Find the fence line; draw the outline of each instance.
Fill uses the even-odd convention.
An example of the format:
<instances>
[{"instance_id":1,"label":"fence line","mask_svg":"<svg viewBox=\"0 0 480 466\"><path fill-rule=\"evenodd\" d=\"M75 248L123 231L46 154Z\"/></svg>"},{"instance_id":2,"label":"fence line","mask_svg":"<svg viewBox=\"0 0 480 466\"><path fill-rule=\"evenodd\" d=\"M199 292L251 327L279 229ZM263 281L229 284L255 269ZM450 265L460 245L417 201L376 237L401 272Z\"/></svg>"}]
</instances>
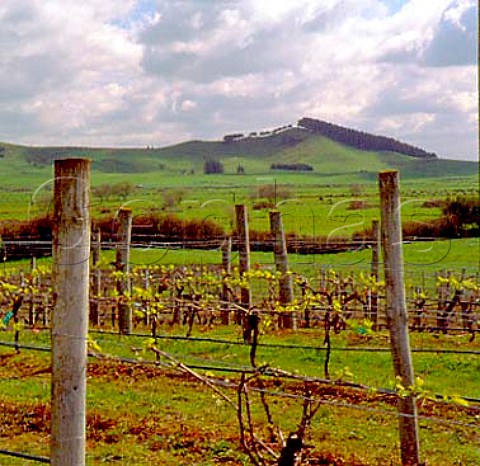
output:
<instances>
[{"instance_id":1,"label":"fence line","mask_svg":"<svg viewBox=\"0 0 480 466\"><path fill-rule=\"evenodd\" d=\"M218 338L185 336L179 335L157 334L154 337L161 340L175 340L201 342L217 344L245 346L250 346L242 340L231 340ZM259 342L256 346L260 347L282 349L298 349L302 350L327 351L327 347L322 346L303 345L291 344L263 343ZM446 349L424 348L412 348L412 353L449 354L480 355L480 350L462 350ZM368 352L372 353L379 352L390 352L390 348L374 347L332 347L331 351L348 352ZM111 331L95 330L90 329L89 334L108 335L115 335L119 336L118 332ZM122 337L154 338L153 335L144 333L132 333L127 335L123 333ZM15 343L0 342L0 345L15 347ZM36 330L50 331L48 327Z\"/></svg>"},{"instance_id":2,"label":"fence line","mask_svg":"<svg viewBox=\"0 0 480 466\"><path fill-rule=\"evenodd\" d=\"M249 367L219 367L212 365L186 364L180 363L189 369L198 369L207 371L224 372L246 374L260 373L266 376L289 379L306 382L325 384L333 386L356 389L363 391L370 391L375 390L378 394L396 396L395 391L383 388L375 388L350 382L334 381L320 378L304 376L276 370L268 367L256 369ZM309 401L327 406L338 408L353 409L379 415L409 418L408 414L344 402L325 400L315 396L308 396L257 387L248 387L251 391L270 396L305 401ZM102 361L132 364L142 367L154 367L173 370L182 370L172 362L166 363L157 360L145 361L139 361L138 359L104 355L90 352L88 356ZM476 431L480 429L480 425L418 414L417 418L422 421L435 423L440 425L460 427ZM0 450L0 455L4 455L44 463L51 463L51 458L6 450ZM50 348L46 346L23 344L0 341L0 346L18 348L43 352L51 352ZM204 376L210 384L227 389L238 390L238 386L233 382L209 376ZM480 403L480 399L468 397L461 397L469 402ZM434 394L437 403L445 403L441 394ZM469 406L469 409L480 411L480 406Z\"/></svg>"},{"instance_id":3,"label":"fence line","mask_svg":"<svg viewBox=\"0 0 480 466\"><path fill-rule=\"evenodd\" d=\"M243 341L204 337L190 337L178 335L159 334L155 335L157 339L190 341L204 342L217 344L249 346ZM264 343L259 342L256 346L261 347L283 349L296 349L322 351L326 351L327 347L321 346L286 344ZM450 350L446 349L413 348L411 352L422 353L455 354L463 354L480 355L480 351L472 350ZM352 352L390 352L390 348L360 347L332 347L331 351ZM107 334L118 335L118 332L97 330L89 330L93 334ZM130 335L122 335L143 338L153 338L152 334L145 334L133 333Z\"/></svg>"}]
</instances>

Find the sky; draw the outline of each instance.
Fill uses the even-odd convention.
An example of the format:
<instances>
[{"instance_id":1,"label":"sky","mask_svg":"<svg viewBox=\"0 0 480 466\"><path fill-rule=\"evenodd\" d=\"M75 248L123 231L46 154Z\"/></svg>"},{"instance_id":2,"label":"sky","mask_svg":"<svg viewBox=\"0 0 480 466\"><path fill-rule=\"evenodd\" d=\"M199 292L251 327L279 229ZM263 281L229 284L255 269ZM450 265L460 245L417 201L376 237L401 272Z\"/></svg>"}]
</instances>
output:
<instances>
[{"instance_id":1,"label":"sky","mask_svg":"<svg viewBox=\"0 0 480 466\"><path fill-rule=\"evenodd\" d=\"M221 139L226 133L259 131L294 123L305 116L391 137L416 145L443 158L478 160L477 0L76 0L0 0L0 141L23 144L48 145L160 147L193 139Z\"/></svg>"}]
</instances>

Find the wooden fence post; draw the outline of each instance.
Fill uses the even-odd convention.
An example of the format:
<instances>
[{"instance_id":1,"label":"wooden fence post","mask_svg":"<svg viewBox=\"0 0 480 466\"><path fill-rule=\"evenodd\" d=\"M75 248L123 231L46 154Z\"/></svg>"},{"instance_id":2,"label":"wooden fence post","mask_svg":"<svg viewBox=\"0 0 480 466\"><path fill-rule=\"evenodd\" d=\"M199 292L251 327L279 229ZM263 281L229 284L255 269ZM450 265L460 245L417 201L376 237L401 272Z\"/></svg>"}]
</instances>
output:
<instances>
[{"instance_id":1,"label":"wooden fence post","mask_svg":"<svg viewBox=\"0 0 480 466\"><path fill-rule=\"evenodd\" d=\"M222 268L224 275L224 281L222 285L222 295L223 307L230 301L229 290L227 283L225 283L225 279L231 275L231 256L232 240L230 236L224 240L221 247L222 253ZM223 325L230 325L230 309L227 308L221 311L221 320Z\"/></svg>"},{"instance_id":2,"label":"wooden fence post","mask_svg":"<svg viewBox=\"0 0 480 466\"><path fill-rule=\"evenodd\" d=\"M293 287L292 276L289 272L288 265L288 259L287 246L283 226L281 214L279 211L270 211L270 225L271 233L274 239L274 255L276 270L282 274L279 280L279 302L283 305L287 305L291 303L294 297L293 292ZM285 313L280 316L281 327L286 328L292 328L296 330L297 323L296 320L296 315L293 313Z\"/></svg>"},{"instance_id":3,"label":"wooden fence post","mask_svg":"<svg viewBox=\"0 0 480 466\"><path fill-rule=\"evenodd\" d=\"M119 294L118 314L119 332L123 334L132 334L132 309L124 293L130 293L131 289L130 282L130 252L132 221L132 210L123 208L118 211L118 219L119 225L117 233L118 240L116 258L116 267L118 271L123 272L123 277L118 280L117 285L117 290Z\"/></svg>"},{"instance_id":4,"label":"wooden fence post","mask_svg":"<svg viewBox=\"0 0 480 466\"><path fill-rule=\"evenodd\" d=\"M100 260L101 252L101 230L98 228L92 236L92 265L95 267Z\"/></svg>"},{"instance_id":5,"label":"wooden fence post","mask_svg":"<svg viewBox=\"0 0 480 466\"><path fill-rule=\"evenodd\" d=\"M148 267L148 265L145 269L144 282L144 289L148 291L150 288L150 271ZM144 318L144 323L147 327L150 326L150 315L148 307L144 308L145 313Z\"/></svg>"},{"instance_id":6,"label":"wooden fence post","mask_svg":"<svg viewBox=\"0 0 480 466\"><path fill-rule=\"evenodd\" d=\"M35 312L36 308L35 303L35 294L34 287L38 284L38 280L35 276L36 264L36 259L34 255L30 259L30 284L31 288L30 297L29 309L28 320L30 326L33 326L35 323Z\"/></svg>"},{"instance_id":7,"label":"wooden fence post","mask_svg":"<svg viewBox=\"0 0 480 466\"><path fill-rule=\"evenodd\" d=\"M90 225L90 161L85 159L55 160L54 203L53 244L53 284L55 295L52 319L52 387L51 404L52 410L51 433L51 464L55 466L85 465L87 336L88 322L89 287Z\"/></svg>"},{"instance_id":8,"label":"wooden fence post","mask_svg":"<svg viewBox=\"0 0 480 466\"><path fill-rule=\"evenodd\" d=\"M372 230L373 236L372 251L371 274L377 283L378 281L379 273L379 269L380 261L379 263L380 243L380 225L378 220L372 220ZM378 320L378 295L377 291L371 292L370 301L370 314L369 318L373 323L373 328L376 329Z\"/></svg>"},{"instance_id":9,"label":"wooden fence post","mask_svg":"<svg viewBox=\"0 0 480 466\"><path fill-rule=\"evenodd\" d=\"M401 218L400 211L400 202L399 179L398 171L386 171L379 174L380 199L382 232L382 244L386 289L386 305L387 323L390 334L390 340L395 376L400 378L402 384L407 390L415 384L409 340L404 280ZM419 455L419 443L416 398L412 393L404 397L398 396L399 424L402 466L415 466L420 464Z\"/></svg>"},{"instance_id":10,"label":"wooden fence post","mask_svg":"<svg viewBox=\"0 0 480 466\"><path fill-rule=\"evenodd\" d=\"M93 244L92 253L93 282L92 293L92 298L90 302L90 323L95 326L99 326L100 322L100 300L99 302L101 291L101 271L98 265L101 254L101 230L97 229L92 239Z\"/></svg>"},{"instance_id":11,"label":"wooden fence post","mask_svg":"<svg viewBox=\"0 0 480 466\"><path fill-rule=\"evenodd\" d=\"M243 275L249 272L250 268L250 250L249 237L248 214L247 207L244 205L235 205L236 219L236 226L238 234L239 266L240 275ZM248 309L251 302L251 292L249 287L241 287L241 303L244 308ZM242 323L238 321L238 315L237 318L237 323Z\"/></svg>"}]
</instances>

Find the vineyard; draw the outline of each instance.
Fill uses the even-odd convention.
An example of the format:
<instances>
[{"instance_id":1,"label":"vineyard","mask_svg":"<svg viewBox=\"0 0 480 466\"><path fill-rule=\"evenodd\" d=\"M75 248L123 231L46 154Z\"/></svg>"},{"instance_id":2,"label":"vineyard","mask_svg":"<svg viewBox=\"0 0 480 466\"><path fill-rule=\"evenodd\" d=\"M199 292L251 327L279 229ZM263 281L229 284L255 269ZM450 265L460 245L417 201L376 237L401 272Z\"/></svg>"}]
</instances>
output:
<instances>
[{"instance_id":1,"label":"vineyard","mask_svg":"<svg viewBox=\"0 0 480 466\"><path fill-rule=\"evenodd\" d=\"M305 253L301 264L291 260L279 210L269 212L271 243L261 262L250 251L248 211L244 204L235 205L235 229L215 244L207 238L201 252L189 250L184 263L153 259L168 253L147 248L141 254L150 256L150 264L135 264L132 243L132 209L119 208L114 236L102 242L102 233L88 222L88 189L81 183L85 160L56 161L56 169L68 169L55 187L52 258L8 264L0 272L0 464L19 465L28 461L55 464L157 464L178 465L251 464L260 466L335 465L418 465L420 455L425 464L472 465L479 463L480 419L479 365L480 277L476 268L449 261L431 261L427 267L403 269L397 189L381 191L382 224L373 220L369 246L355 252L364 258L360 267L352 256L344 268L315 262ZM396 183L397 172L385 172L382 181Z\"/></svg>"},{"instance_id":2,"label":"vineyard","mask_svg":"<svg viewBox=\"0 0 480 466\"><path fill-rule=\"evenodd\" d=\"M240 274L238 267L206 265L168 265L134 266L128 274L128 290L120 292L127 276L113 264L107 265L101 260L90 273L90 321L92 328L119 331L120 311L125 308L133 314L132 321L136 331L155 333L157 328L173 328L190 336L195 326L241 325L247 315L254 313L259 316L265 330L323 328L331 322L333 331L338 332L349 329L371 335L374 331L387 328L386 320L384 283L363 272L346 274L330 268L320 268L316 276L309 277L293 272L288 272L294 283L294 298L287 306L279 301L279 291L282 274L268 265L257 265L249 272ZM448 334L461 331L469 334L473 342L480 319L480 287L478 274L444 271L422 278L426 283L411 286L408 290L410 331ZM7 269L0 273L1 309L14 309L3 316L3 325L8 326L11 318L32 328L48 326L53 304L53 292L51 270L46 266L38 266L28 271ZM247 311L241 302L241 289L251 290L252 301Z\"/></svg>"},{"instance_id":3,"label":"vineyard","mask_svg":"<svg viewBox=\"0 0 480 466\"><path fill-rule=\"evenodd\" d=\"M183 379L180 393L194 391L197 399L199 386L212 393L223 411L234 405L230 423L234 423L239 410L236 392L242 386L252 409L261 434L265 422L260 395L271 399L268 414L275 423L279 418L275 399L280 396L294 410L310 402L325 411L328 407L349 406L346 410L374 413L388 425L394 412L389 410L399 389L390 373L385 320L385 284L365 271L346 272L320 266L309 276L296 272L287 272L292 279L294 295L291 304L280 304L280 283L283 277L272 264L254 264L248 273L240 274L238 265L222 263L225 253L217 249L218 264L133 266L127 273L110 260L108 251L100 252L90 272L89 375L114 387L125 377L137 386L148 383L156 393L161 378L177 383ZM426 374L435 357L443 357L446 365L458 369L459 357L464 358L465 369L476 364L477 339L480 299L478 274L463 271L422 274L407 289L410 330ZM8 370L31 373L29 353L41 353L49 349L51 316L54 301L51 266L31 264L2 271L0 281L3 315L2 359ZM105 458L150 465L152 450L171 450L171 440L154 443L150 437L164 436L163 420L147 416L150 422L144 430L138 423L120 428L110 420L101 428L96 425L101 419L90 419L87 424L88 435L96 436L94 452L102 445L116 446L117 453L97 453L90 458L91 465ZM426 410L424 423L452 422L451 428L469 437L478 416L478 381L466 379L464 391L453 385L445 387L444 377L426 375L430 390L417 386ZM184 463L177 457L171 464L240 464L247 458L240 443L250 446L251 427L243 425L243 438L237 438L239 427L232 426L227 442L193 428L193 439L184 431L179 442L204 445L189 449ZM312 464L382 464L382 460L344 453L329 442L321 442L320 453L310 455ZM139 439L146 435L148 448L138 457L129 456L120 438ZM21 438L38 429L39 415L27 402L27 428L10 427ZM381 378L364 376L365 357L372 358L386 370ZM132 328L120 333L124 309L131 313ZM280 437L278 425L269 446L273 454ZM250 290L251 302L248 308L242 305L242 292ZM35 409L46 410L43 393ZM464 464L474 464L476 456L463 456ZM36 362L40 374L47 363L41 359ZM323 426L312 421L312 436ZM27 451L45 451L35 440L36 447ZM7 425L9 417L6 402L4 414ZM169 439L178 435L167 429ZM202 462L209 454L212 460Z\"/></svg>"}]
</instances>

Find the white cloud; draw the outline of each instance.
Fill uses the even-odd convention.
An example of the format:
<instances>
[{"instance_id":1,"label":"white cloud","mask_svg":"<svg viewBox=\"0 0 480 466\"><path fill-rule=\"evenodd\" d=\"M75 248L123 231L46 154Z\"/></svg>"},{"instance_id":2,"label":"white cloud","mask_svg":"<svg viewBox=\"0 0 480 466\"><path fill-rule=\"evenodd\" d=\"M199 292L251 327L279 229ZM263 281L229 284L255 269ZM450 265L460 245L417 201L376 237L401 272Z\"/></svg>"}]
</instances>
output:
<instances>
[{"instance_id":1,"label":"white cloud","mask_svg":"<svg viewBox=\"0 0 480 466\"><path fill-rule=\"evenodd\" d=\"M306 115L402 139L444 156L473 159L477 157L478 106L475 57L476 39L475 23L476 5L473 0L242 0L113 0L23 0L3 0L0 5L0 140L25 143L111 145L163 145L191 138L219 138L227 132L256 130L293 122Z\"/></svg>"}]
</instances>

